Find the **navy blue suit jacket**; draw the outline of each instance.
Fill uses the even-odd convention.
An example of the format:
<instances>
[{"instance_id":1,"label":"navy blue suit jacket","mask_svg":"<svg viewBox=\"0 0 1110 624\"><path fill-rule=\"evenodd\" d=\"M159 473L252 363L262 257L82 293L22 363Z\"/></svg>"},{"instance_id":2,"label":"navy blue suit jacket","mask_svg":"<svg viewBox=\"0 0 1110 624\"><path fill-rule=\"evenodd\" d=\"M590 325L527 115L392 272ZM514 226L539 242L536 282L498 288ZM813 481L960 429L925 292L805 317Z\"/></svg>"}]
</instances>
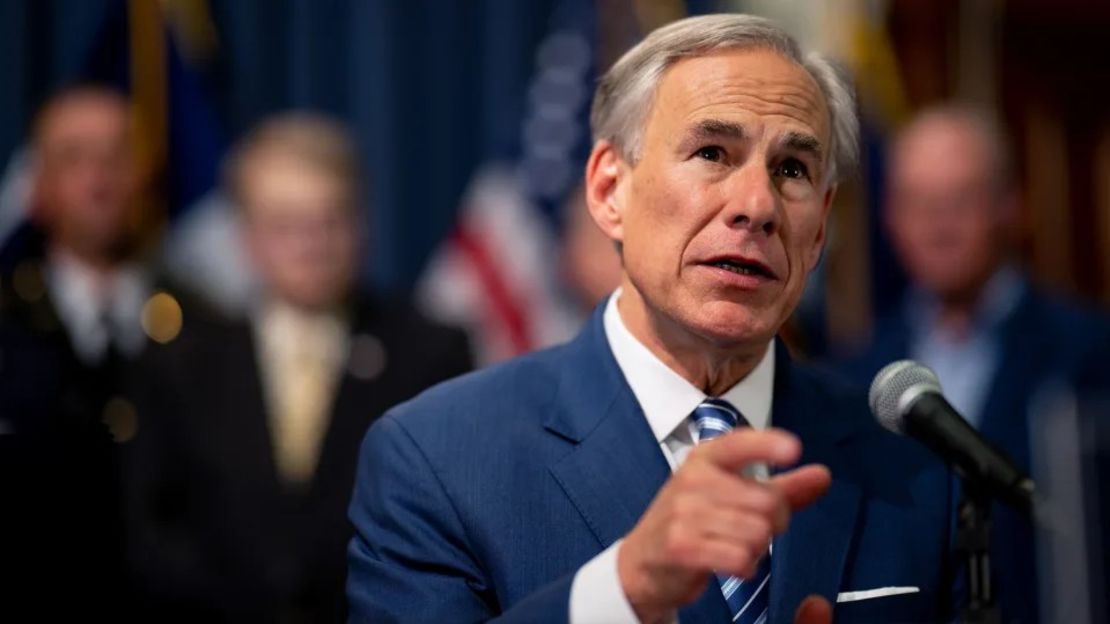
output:
<instances>
[{"instance_id":1,"label":"navy blue suit jacket","mask_svg":"<svg viewBox=\"0 0 1110 624\"><path fill-rule=\"evenodd\" d=\"M390 411L371 428L364 440L350 515L357 531L349 549L348 594L353 622L470 622L474 621L567 622L571 583L578 568L630 531L671 473L668 464L607 344L600 308L573 342L447 382ZM948 600L940 580L946 563L948 482L944 469L912 442L890 435L873 424L863 397L793 363L779 346L772 417L774 425L795 432L804 443L804 461L829 465L834 478L831 488L816 504L794 515L789 530L775 541L769 615L772 622L787 622L804 596L817 593L835 601L838 592L894 586L918 586L921 592L837 605L837 622L936 621L946 616ZM700 599L680 612L682 622L729 622L727 607L716 584L711 582Z\"/></svg>"},{"instance_id":2,"label":"navy blue suit jacket","mask_svg":"<svg viewBox=\"0 0 1110 624\"><path fill-rule=\"evenodd\" d=\"M997 339L1000 345L999 362L984 403L979 429L986 438L1003 450L1028 474L1031 467L1028 411L1038 392L1048 382L1073 380L1086 375L1091 365L1104 366L1105 359L1096 355L1106 353L1110 328L1107 320L1091 312L1046 295L1025 284L1017 305L999 327ZM992 545L991 552L994 586L1004 622L1037 622L1039 613L1033 524L1009 508L996 503L992 510ZM842 370L862 383L869 383L876 372L892 361L910 357L913 330L903 308L898 313L886 318L877 325L869 347L842 363ZM956 587L957 602L962 602L963 584L962 577Z\"/></svg>"}]
</instances>

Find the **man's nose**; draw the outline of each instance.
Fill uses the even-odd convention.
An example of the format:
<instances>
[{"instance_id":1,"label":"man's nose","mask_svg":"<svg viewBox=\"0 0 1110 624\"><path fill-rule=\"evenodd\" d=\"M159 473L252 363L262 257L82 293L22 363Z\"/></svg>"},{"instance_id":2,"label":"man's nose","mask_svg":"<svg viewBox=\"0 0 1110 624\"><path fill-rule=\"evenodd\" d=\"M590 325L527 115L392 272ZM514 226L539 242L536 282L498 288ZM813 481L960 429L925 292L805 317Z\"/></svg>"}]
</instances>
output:
<instances>
[{"instance_id":1,"label":"man's nose","mask_svg":"<svg viewBox=\"0 0 1110 624\"><path fill-rule=\"evenodd\" d=\"M727 205L726 218L730 227L746 228L753 233L762 233L769 236L774 234L780 226L780 214L776 189L770 174L764 166L753 163L736 171L729 182L730 186L727 190L730 200Z\"/></svg>"}]
</instances>

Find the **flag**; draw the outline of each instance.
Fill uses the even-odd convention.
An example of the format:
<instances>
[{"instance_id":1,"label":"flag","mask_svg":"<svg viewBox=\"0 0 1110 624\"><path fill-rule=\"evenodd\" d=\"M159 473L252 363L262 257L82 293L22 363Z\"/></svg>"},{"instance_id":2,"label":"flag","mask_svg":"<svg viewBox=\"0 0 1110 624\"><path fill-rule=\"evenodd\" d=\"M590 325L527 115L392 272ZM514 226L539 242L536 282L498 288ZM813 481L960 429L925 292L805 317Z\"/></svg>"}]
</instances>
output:
<instances>
[{"instance_id":1,"label":"flag","mask_svg":"<svg viewBox=\"0 0 1110 624\"><path fill-rule=\"evenodd\" d=\"M594 4L585 0L566 0L555 5L548 30L537 49L534 71L528 90L530 96L515 157L496 159L479 167L465 192L453 232L434 254L417 286L417 300L432 317L464 327L469 331L479 362L487 364L570 339L584 318L560 279L559 211L571 193L578 189L589 144L588 109L596 72Z\"/></svg>"}]
</instances>

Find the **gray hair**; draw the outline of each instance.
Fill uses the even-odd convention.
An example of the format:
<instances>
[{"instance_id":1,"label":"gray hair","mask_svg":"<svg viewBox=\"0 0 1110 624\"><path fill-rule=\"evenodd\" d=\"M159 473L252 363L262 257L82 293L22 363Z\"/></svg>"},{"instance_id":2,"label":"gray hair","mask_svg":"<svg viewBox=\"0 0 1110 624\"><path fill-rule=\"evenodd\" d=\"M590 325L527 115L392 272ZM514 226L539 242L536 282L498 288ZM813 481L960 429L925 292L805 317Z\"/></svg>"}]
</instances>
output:
<instances>
[{"instance_id":1,"label":"gray hair","mask_svg":"<svg viewBox=\"0 0 1110 624\"><path fill-rule=\"evenodd\" d=\"M643 129L654 93L665 70L679 60L725 49L768 49L802 66L816 82L825 99L830 117L830 155L826 179L833 182L841 180L855 167L858 157L859 124L852 90L848 82L827 59L817 53L803 53L797 41L768 19L742 14L718 14L686 18L655 30L618 60L600 81L593 101L590 120L594 141L605 140L613 144L627 162L634 163L639 159Z\"/></svg>"}]
</instances>

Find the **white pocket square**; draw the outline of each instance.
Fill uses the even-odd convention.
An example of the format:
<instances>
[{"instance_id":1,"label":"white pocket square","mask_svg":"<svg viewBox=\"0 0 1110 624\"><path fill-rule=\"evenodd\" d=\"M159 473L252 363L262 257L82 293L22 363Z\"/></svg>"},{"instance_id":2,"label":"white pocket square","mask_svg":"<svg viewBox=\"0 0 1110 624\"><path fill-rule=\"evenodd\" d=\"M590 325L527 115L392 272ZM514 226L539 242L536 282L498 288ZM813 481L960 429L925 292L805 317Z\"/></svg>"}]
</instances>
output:
<instances>
[{"instance_id":1,"label":"white pocket square","mask_svg":"<svg viewBox=\"0 0 1110 624\"><path fill-rule=\"evenodd\" d=\"M903 586L901 587L886 587L867 590L844 592L839 593L837 597L837 603L842 603L858 601L878 598L911 593L919 593L919 587Z\"/></svg>"}]
</instances>

